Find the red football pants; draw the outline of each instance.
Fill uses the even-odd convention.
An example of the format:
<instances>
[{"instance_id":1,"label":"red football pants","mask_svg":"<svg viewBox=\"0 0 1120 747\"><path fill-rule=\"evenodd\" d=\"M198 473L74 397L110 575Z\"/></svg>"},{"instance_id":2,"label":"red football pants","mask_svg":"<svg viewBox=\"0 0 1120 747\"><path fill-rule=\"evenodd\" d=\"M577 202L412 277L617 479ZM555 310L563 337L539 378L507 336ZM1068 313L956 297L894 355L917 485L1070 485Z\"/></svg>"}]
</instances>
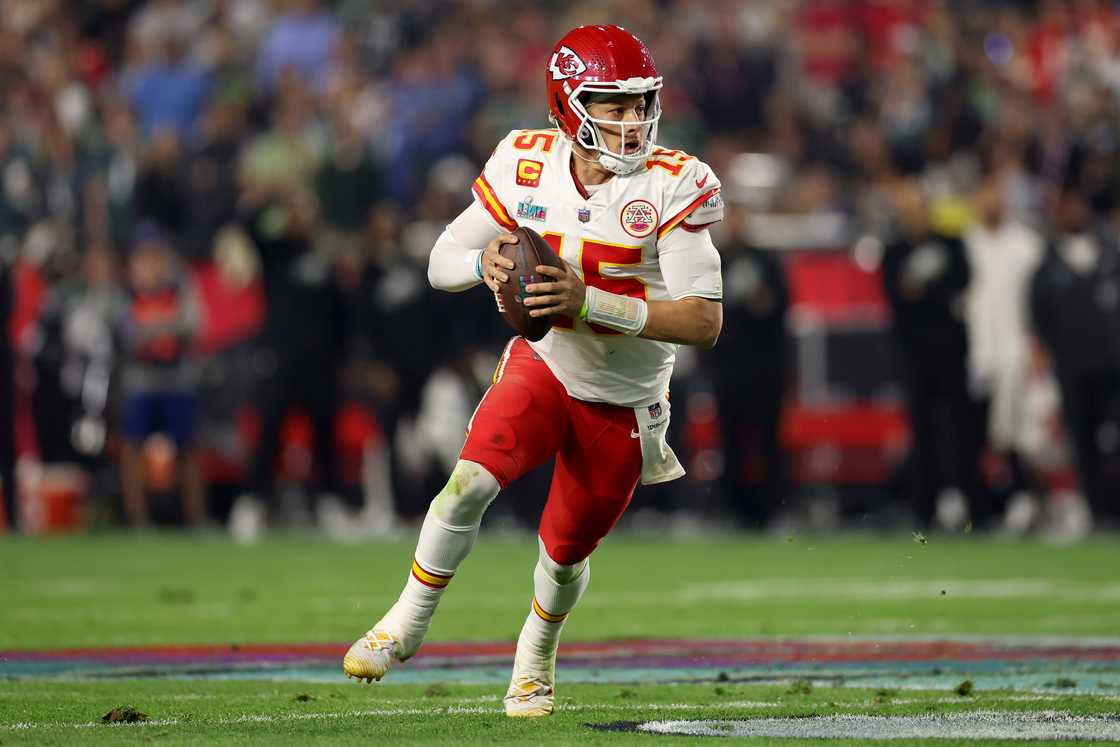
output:
<instances>
[{"instance_id":1,"label":"red football pants","mask_svg":"<svg viewBox=\"0 0 1120 747\"><path fill-rule=\"evenodd\" d=\"M507 347L490 386L473 416L460 458L478 463L489 471L503 488L553 455L557 458L548 498L542 514L539 534L551 559L566 566L587 558L626 510L641 473L642 457L633 409L572 399L546 365L523 338L517 338Z\"/></svg>"}]
</instances>

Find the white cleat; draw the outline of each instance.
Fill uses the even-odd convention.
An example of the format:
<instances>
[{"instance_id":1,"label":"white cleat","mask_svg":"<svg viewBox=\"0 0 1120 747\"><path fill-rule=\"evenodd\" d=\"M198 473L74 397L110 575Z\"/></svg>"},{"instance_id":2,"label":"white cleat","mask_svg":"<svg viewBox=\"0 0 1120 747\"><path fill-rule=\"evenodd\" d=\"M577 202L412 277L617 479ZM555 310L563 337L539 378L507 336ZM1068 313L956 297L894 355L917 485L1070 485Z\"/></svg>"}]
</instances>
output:
<instances>
[{"instance_id":1,"label":"white cleat","mask_svg":"<svg viewBox=\"0 0 1120 747\"><path fill-rule=\"evenodd\" d=\"M394 660L399 660L399 643L396 637L383 630L371 629L351 646L344 657L343 670L349 679L356 677L360 681L364 679L367 683L381 680L389 670Z\"/></svg>"},{"instance_id":2,"label":"white cleat","mask_svg":"<svg viewBox=\"0 0 1120 747\"><path fill-rule=\"evenodd\" d=\"M506 715L510 717L539 717L551 715L554 710L554 701L555 697L553 672L519 672L515 670L512 680L504 700Z\"/></svg>"}]
</instances>

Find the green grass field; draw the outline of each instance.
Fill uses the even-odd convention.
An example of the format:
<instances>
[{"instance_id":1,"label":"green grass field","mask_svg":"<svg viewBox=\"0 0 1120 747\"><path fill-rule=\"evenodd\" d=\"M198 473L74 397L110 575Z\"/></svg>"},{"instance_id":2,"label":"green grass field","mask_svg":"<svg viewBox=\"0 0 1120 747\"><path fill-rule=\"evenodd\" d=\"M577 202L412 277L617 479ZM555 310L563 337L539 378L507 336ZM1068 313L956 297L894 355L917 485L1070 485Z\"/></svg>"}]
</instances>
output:
<instances>
[{"instance_id":1,"label":"green grass field","mask_svg":"<svg viewBox=\"0 0 1120 747\"><path fill-rule=\"evenodd\" d=\"M0 657L0 745L141 742L234 744L262 740L286 745L313 742L615 744L697 741L692 737L600 730L588 726L656 720L745 719L842 714L901 715L976 712L1096 715L1120 730L1120 664L1115 660L1079 662L1067 672L1042 668L1031 678L976 662L932 669L941 681L918 669L853 673L853 669L742 668L728 671L619 669L608 677L593 669L565 670L562 644L557 715L525 724L501 714L501 665L473 674L451 668L405 669L374 687L351 683L327 668L308 676L179 671L132 673L37 674ZM918 539L900 536L774 539L740 535L677 541L623 536L611 537L593 557L591 587L564 631L567 642L639 639L786 639L885 640L982 638L986 640L1100 640L1120 646L1120 546L1111 538L1066 548L977 537ZM298 536L276 537L256 547L235 547L220 537L103 535L38 541L8 537L0 542L0 651L190 644L337 643L342 648L365 630L396 597L407 572L412 540L349 546ZM535 541L483 536L447 593L428 639L433 642L514 641L528 607ZM133 705L151 719L141 724L101 724L100 717L117 705ZM810 739L750 737L745 744L820 744ZM964 696L942 683L974 678L978 687ZM947 739L925 744L966 743Z\"/></svg>"}]
</instances>

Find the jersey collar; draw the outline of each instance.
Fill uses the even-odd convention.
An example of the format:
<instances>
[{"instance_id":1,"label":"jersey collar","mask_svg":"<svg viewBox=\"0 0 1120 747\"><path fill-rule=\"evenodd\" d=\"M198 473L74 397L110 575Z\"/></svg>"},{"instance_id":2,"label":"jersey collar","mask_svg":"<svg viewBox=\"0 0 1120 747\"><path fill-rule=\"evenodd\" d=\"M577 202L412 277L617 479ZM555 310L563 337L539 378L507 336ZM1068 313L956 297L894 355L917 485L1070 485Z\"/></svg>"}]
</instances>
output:
<instances>
[{"instance_id":1,"label":"jersey collar","mask_svg":"<svg viewBox=\"0 0 1120 747\"><path fill-rule=\"evenodd\" d=\"M569 170L573 184L576 190L585 201L590 199L590 195L578 177L574 165L574 159L578 157L574 154L574 149L569 153L568 160Z\"/></svg>"}]
</instances>

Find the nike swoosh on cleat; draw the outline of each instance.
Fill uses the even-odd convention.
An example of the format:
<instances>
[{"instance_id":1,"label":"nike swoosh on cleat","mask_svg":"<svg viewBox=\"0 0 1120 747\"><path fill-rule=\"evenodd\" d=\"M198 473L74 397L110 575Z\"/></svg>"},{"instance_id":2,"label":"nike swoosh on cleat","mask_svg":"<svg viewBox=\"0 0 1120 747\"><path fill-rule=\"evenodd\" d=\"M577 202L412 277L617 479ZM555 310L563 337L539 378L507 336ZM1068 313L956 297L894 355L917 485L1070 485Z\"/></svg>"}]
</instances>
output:
<instances>
[{"instance_id":1,"label":"nike swoosh on cleat","mask_svg":"<svg viewBox=\"0 0 1120 747\"><path fill-rule=\"evenodd\" d=\"M640 435L638 431L634 430L632 430L630 434L630 438L635 439L640 438Z\"/></svg>"},{"instance_id":2,"label":"nike swoosh on cleat","mask_svg":"<svg viewBox=\"0 0 1120 747\"><path fill-rule=\"evenodd\" d=\"M702 179L695 180L695 184L698 189L703 187L706 183L709 175L707 173Z\"/></svg>"}]
</instances>

